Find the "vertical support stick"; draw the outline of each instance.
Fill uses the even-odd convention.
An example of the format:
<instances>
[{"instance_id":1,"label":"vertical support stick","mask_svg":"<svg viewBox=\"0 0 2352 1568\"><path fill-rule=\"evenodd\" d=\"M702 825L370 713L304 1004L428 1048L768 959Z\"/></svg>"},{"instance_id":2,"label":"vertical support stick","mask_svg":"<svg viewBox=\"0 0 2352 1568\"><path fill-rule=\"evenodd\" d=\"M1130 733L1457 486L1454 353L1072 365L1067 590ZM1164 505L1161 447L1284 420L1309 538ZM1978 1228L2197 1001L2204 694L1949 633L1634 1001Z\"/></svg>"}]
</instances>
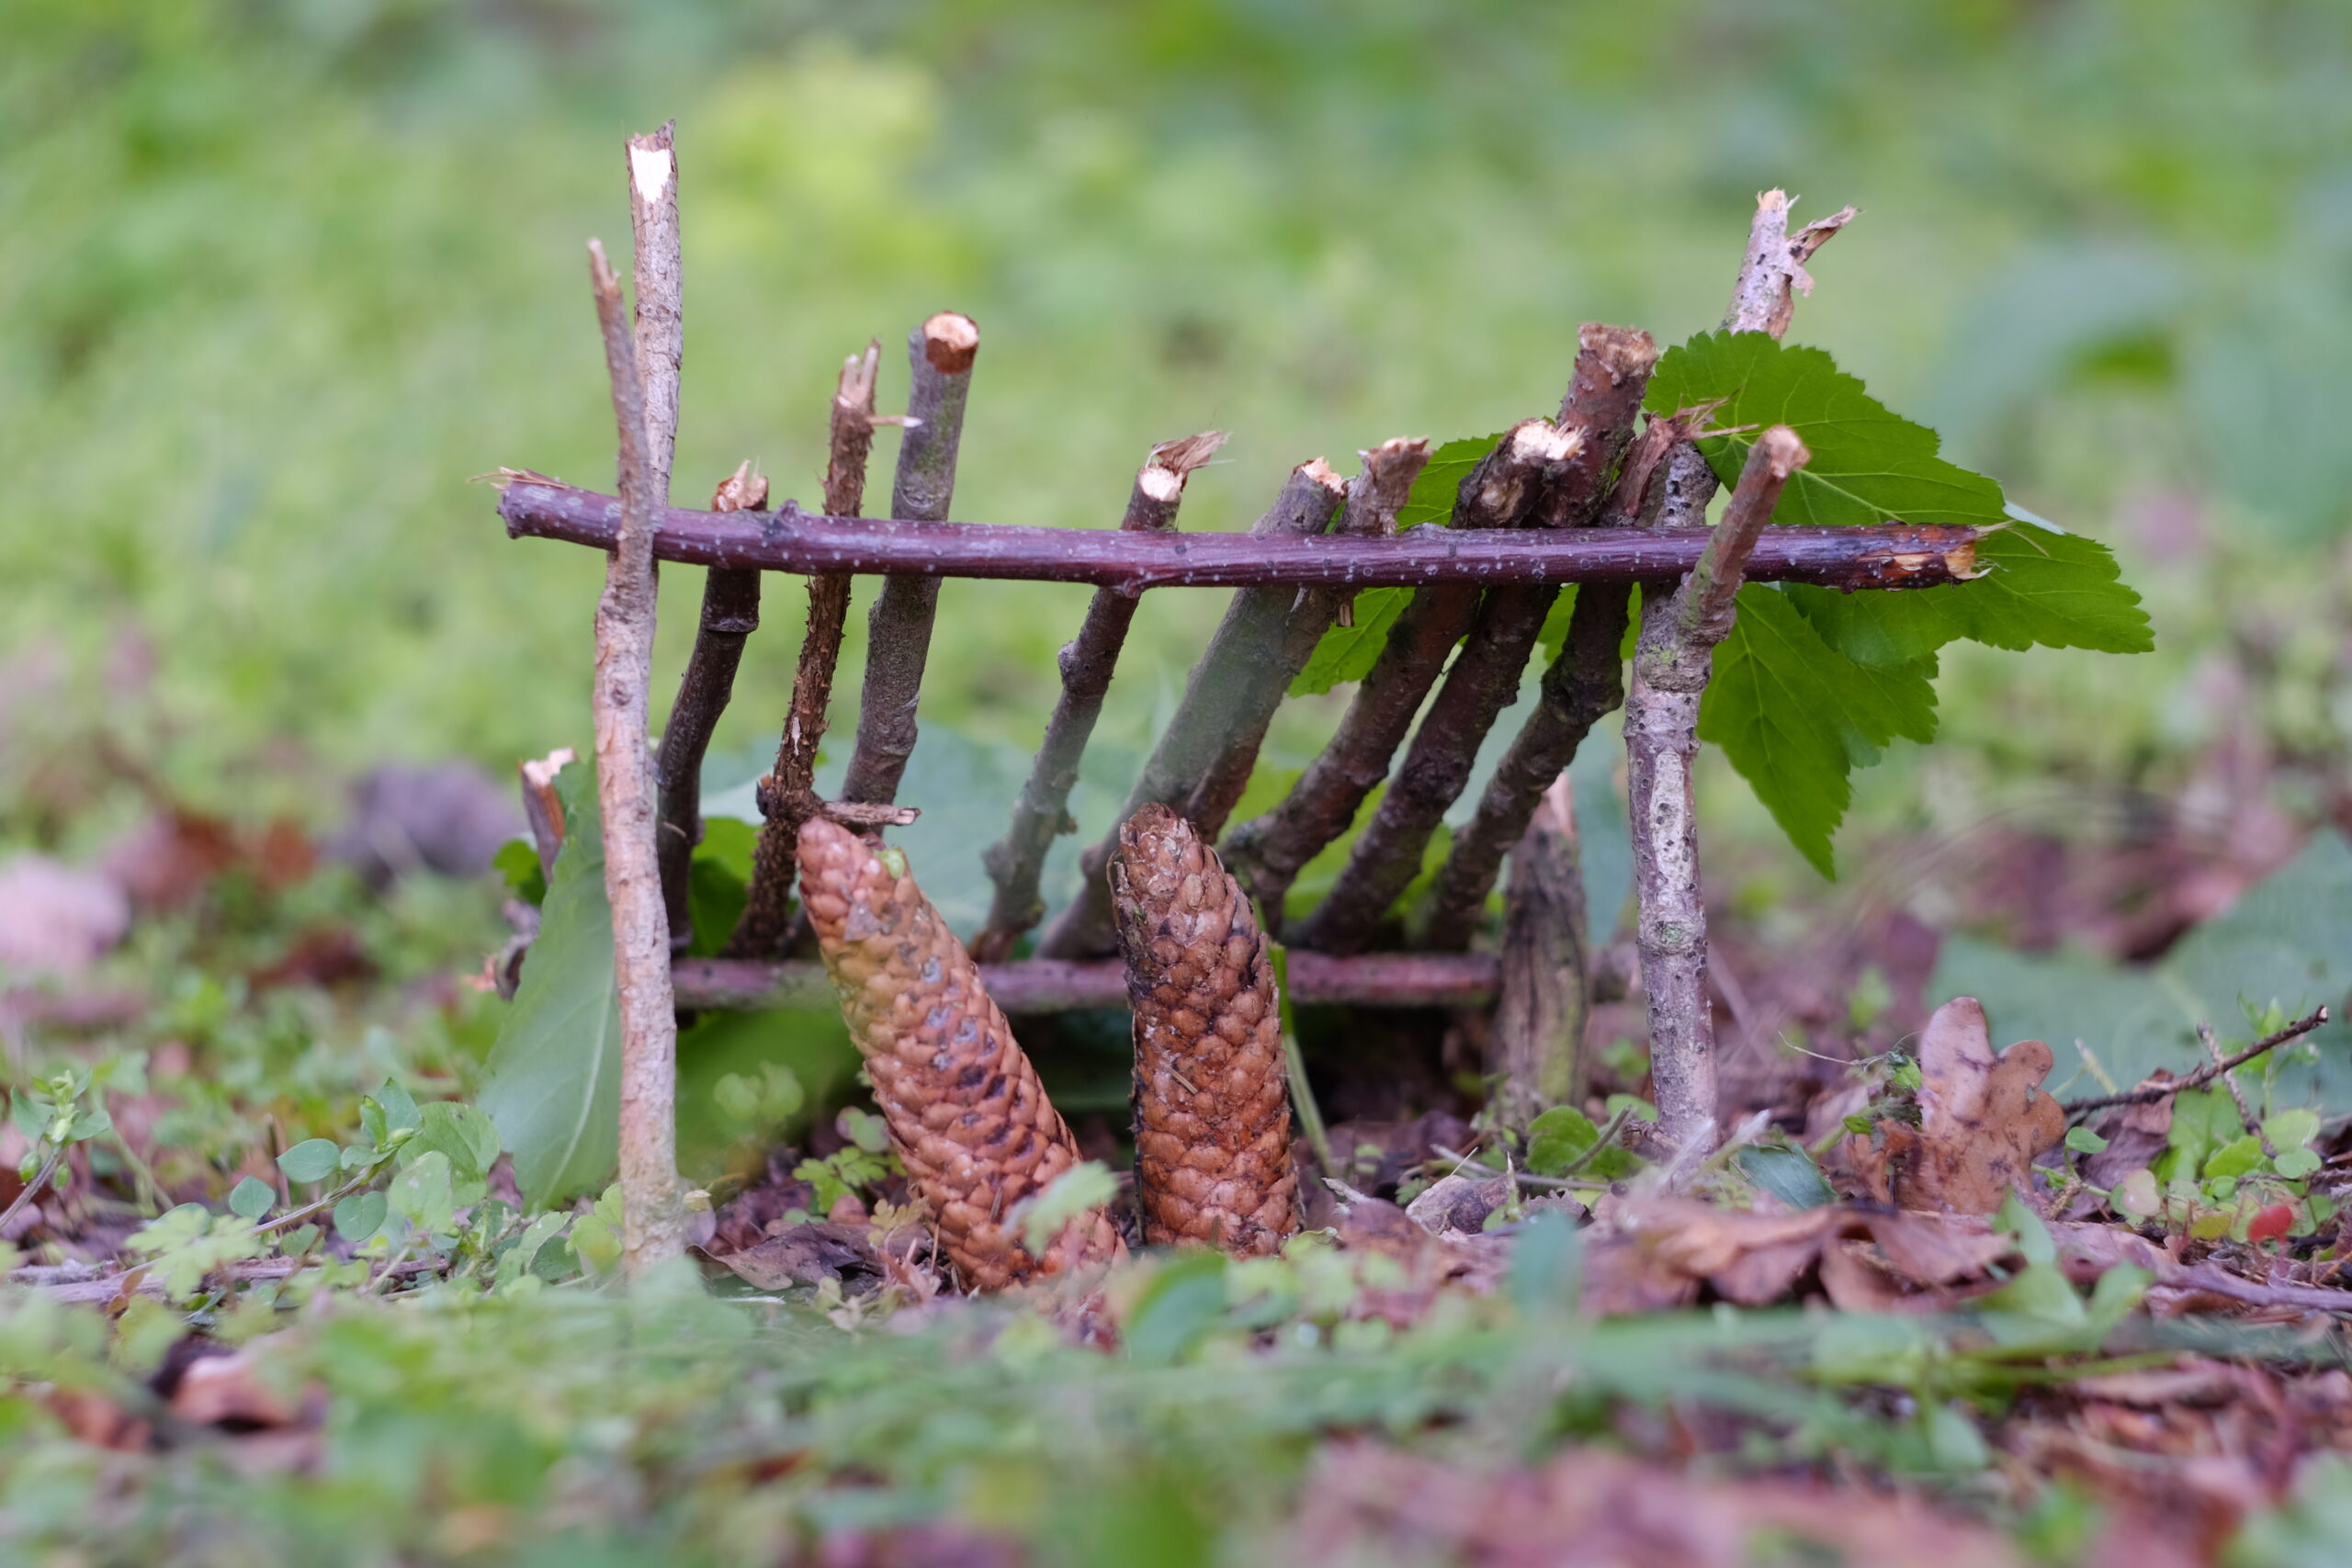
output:
<instances>
[{"instance_id":1,"label":"vertical support stick","mask_svg":"<svg viewBox=\"0 0 2352 1568\"><path fill-rule=\"evenodd\" d=\"M1707 935L1696 840L1692 775L1700 703L1712 671L1712 652L1730 629L1747 558L1788 479L1810 456L1792 431L1774 425L1760 435L1702 560L1671 595L1646 595L1626 716L1635 885L1640 905L1637 942L1650 1021L1653 1088L1664 1134L1688 1151L1711 1149L1715 1139L1716 1082L1712 1012L1705 982Z\"/></svg>"},{"instance_id":2,"label":"vertical support stick","mask_svg":"<svg viewBox=\"0 0 2352 1568\"><path fill-rule=\"evenodd\" d=\"M1522 836L1511 852L1498 999L1490 1044L1489 1070L1498 1078L1497 1100L1506 1125L1521 1128L1549 1106L1577 1103L1582 1097L1583 1039L1589 1012L1587 912L1580 874L1570 779L1562 773L1544 793Z\"/></svg>"},{"instance_id":3,"label":"vertical support stick","mask_svg":"<svg viewBox=\"0 0 2352 1568\"><path fill-rule=\"evenodd\" d=\"M936 610L940 581L934 577L888 577L869 615L867 658L858 735L842 795L851 803L891 804L917 739L916 713ZM944 311L932 317L909 336L912 386L892 502L893 518L932 523L947 520L971 372L980 340L977 325L964 315Z\"/></svg>"},{"instance_id":4,"label":"vertical support stick","mask_svg":"<svg viewBox=\"0 0 2352 1568\"><path fill-rule=\"evenodd\" d=\"M631 1279L683 1250L684 1208L676 1176L674 1146L675 1026L667 927L655 851L655 797L649 736L649 697L656 604L651 549L653 529L663 500L653 467L645 399L616 280L599 244L591 242L591 271L603 333L618 434L622 522L595 620L594 728L599 804L605 845L605 884L612 915L621 1037L619 1165L624 1201L623 1269Z\"/></svg>"},{"instance_id":5,"label":"vertical support stick","mask_svg":"<svg viewBox=\"0 0 2352 1568\"><path fill-rule=\"evenodd\" d=\"M1010 956L1016 941L1044 917L1039 879L1054 838L1076 829L1067 806L1140 598L1106 588L1095 592L1077 637L1062 649L1058 660L1063 686L1005 836L983 858L995 889L988 922L970 946L976 961L993 964ZM1132 532L1164 532L1173 528L1189 473L1208 461L1227 437L1215 431L1155 446L1137 476L1120 527Z\"/></svg>"},{"instance_id":6,"label":"vertical support stick","mask_svg":"<svg viewBox=\"0 0 2352 1568\"><path fill-rule=\"evenodd\" d=\"M746 907L725 949L732 957L781 957L791 925L791 900L797 877L798 829L817 809L813 778L817 752L827 726L831 690L849 606L852 581L848 575L820 575L808 579L808 623L797 660L790 708L780 737L776 764L761 789L764 821L757 841ZM856 516L862 508L875 417L879 344L845 358L831 409L828 464L824 479L825 504L830 515Z\"/></svg>"}]
</instances>

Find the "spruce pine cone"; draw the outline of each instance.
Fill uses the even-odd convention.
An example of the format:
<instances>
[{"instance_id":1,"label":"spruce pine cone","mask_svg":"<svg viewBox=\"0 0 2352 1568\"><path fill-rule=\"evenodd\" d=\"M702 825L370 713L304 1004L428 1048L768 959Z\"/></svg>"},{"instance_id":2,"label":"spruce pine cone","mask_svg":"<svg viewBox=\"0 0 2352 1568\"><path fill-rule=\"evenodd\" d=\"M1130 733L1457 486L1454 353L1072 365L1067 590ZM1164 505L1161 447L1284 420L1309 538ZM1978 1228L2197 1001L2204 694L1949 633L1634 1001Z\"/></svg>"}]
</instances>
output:
<instances>
[{"instance_id":1,"label":"spruce pine cone","mask_svg":"<svg viewBox=\"0 0 2352 1568\"><path fill-rule=\"evenodd\" d=\"M1186 820L1160 805L1147 805L1123 826L1110 872L1134 1021L1136 1186L1144 1241L1155 1245L1206 1241L1244 1255L1272 1254L1298 1226L1296 1177L1290 1152L1290 1110L1274 977L1265 941L1238 886Z\"/></svg>"},{"instance_id":2,"label":"spruce pine cone","mask_svg":"<svg viewBox=\"0 0 2352 1568\"><path fill-rule=\"evenodd\" d=\"M990 1290L1124 1256L1125 1247L1108 1213L1099 1208L1069 1223L1040 1258L1025 1250L1012 1217L1015 1207L1080 1160L1076 1143L980 980L978 970L895 854L888 864L853 831L820 818L807 822L797 834L802 896L850 1031L865 1062L896 1151L932 1213L940 1245L968 1288Z\"/></svg>"}]
</instances>

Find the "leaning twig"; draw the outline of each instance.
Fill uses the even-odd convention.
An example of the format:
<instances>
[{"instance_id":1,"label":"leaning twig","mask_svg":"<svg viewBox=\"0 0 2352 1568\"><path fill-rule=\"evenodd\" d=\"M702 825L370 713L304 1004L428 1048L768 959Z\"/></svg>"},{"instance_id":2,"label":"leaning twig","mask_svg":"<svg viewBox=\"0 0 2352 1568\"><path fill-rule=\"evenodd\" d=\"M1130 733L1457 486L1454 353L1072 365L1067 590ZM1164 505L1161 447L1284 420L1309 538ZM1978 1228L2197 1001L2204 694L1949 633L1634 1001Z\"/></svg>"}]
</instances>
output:
<instances>
[{"instance_id":1,"label":"leaning twig","mask_svg":"<svg viewBox=\"0 0 2352 1568\"><path fill-rule=\"evenodd\" d=\"M654 784L649 735L649 696L656 605L650 536L662 499L651 460L644 397L618 286L600 244L591 242L591 272L602 326L618 435L623 519L595 620L594 735L607 897L612 915L621 1037L619 1164L624 1200L623 1268L633 1277L683 1250L684 1208L676 1173L673 1111L675 1043L667 923L656 863ZM642 175L632 182L632 196L646 200Z\"/></svg>"},{"instance_id":2,"label":"leaning twig","mask_svg":"<svg viewBox=\"0 0 2352 1568\"><path fill-rule=\"evenodd\" d=\"M1696 755L1698 710L1712 671L1713 650L1730 631L1747 561L1788 479L1810 457L1793 431L1776 425L1760 435L1705 556L1671 595L1645 595L1626 716L1635 883L1640 905L1637 940L1650 1021L1653 1089L1665 1135L1687 1152L1713 1148L1715 1136L1715 1071L1712 1014L1705 987L1706 925L1696 842L1691 770Z\"/></svg>"},{"instance_id":3,"label":"leaning twig","mask_svg":"<svg viewBox=\"0 0 2352 1568\"><path fill-rule=\"evenodd\" d=\"M1263 906L1272 931L1282 930L1281 907L1286 892L1309 860L1343 833L1372 790L1382 782L1422 702L1476 615L1480 590L1471 583L1452 583L1419 590L1394 623L1372 670L1366 673L1332 738L1277 807L1232 829L1223 849L1229 867ZM1518 521L1577 450L1578 439L1546 421L1528 419L1510 430L1459 486L1450 525L1456 530L1508 527Z\"/></svg>"},{"instance_id":4,"label":"leaning twig","mask_svg":"<svg viewBox=\"0 0 2352 1568\"><path fill-rule=\"evenodd\" d=\"M764 812L744 910L726 947L729 954L742 957L780 956L791 928L791 904L797 878L797 832L813 809L815 757L827 726L831 691L851 596L852 580L848 574L816 574L808 579L808 624L797 659L790 707L780 736L776 763L763 782L774 813ZM844 359L831 409L829 455L823 482L828 513L853 516L862 506L875 421L879 342Z\"/></svg>"},{"instance_id":5,"label":"leaning twig","mask_svg":"<svg viewBox=\"0 0 2352 1568\"><path fill-rule=\"evenodd\" d=\"M1293 585L1277 582L1237 591L1219 626L1195 665L1177 710L1165 727L1118 817L1122 823L1148 803L1182 809L1215 765L1229 737L1247 727L1247 715L1236 710L1257 692L1259 673L1282 656L1289 616L1300 594ZM1048 928L1037 949L1042 957L1074 958L1107 953L1113 945L1112 898L1105 870L1117 847L1116 830L1082 853L1080 893ZM1274 504L1250 530L1252 544L1321 535L1340 505L1346 486L1321 458L1295 468ZM1156 536L1121 533L1113 537L1141 542Z\"/></svg>"},{"instance_id":6,"label":"leaning twig","mask_svg":"<svg viewBox=\"0 0 2352 1568\"><path fill-rule=\"evenodd\" d=\"M983 861L995 890L987 924L970 945L974 958L988 964L1009 956L1014 945L1045 914L1039 890L1043 863L1056 837L1077 829L1067 805L1139 601L1107 587L1095 592L1077 636L1057 658L1063 685L1005 837L987 851ZM1208 461L1226 441L1226 433L1215 431L1154 446L1136 477L1120 527L1128 532L1164 533L1173 528L1189 474Z\"/></svg>"},{"instance_id":7,"label":"leaning twig","mask_svg":"<svg viewBox=\"0 0 2352 1568\"><path fill-rule=\"evenodd\" d=\"M1419 871L1430 836L1465 785L1486 732L1517 694L1519 682L1558 589L1555 585L1514 584L1488 591L1475 623L1335 886L1295 938L1296 944L1336 953L1362 951ZM1577 440L1577 451L1539 505L1545 528L1580 528L1594 522L1628 438L1659 350L1647 333L1588 322L1581 330L1574 376L1557 423Z\"/></svg>"},{"instance_id":8,"label":"leaning twig","mask_svg":"<svg viewBox=\"0 0 2352 1568\"><path fill-rule=\"evenodd\" d=\"M2330 1009L2323 1006L2234 1055L2194 1071L2174 1081L2142 1087L2124 1092L2067 1101L2064 1108L2070 1118L2096 1111L2118 1106L2154 1103L2188 1090L2197 1089L2277 1048L2309 1034L2330 1021Z\"/></svg>"},{"instance_id":9,"label":"leaning twig","mask_svg":"<svg viewBox=\"0 0 2352 1568\"><path fill-rule=\"evenodd\" d=\"M64 1147L53 1148L5 1211L0 1211L0 1235L5 1235L7 1224L46 1188L64 1156Z\"/></svg>"},{"instance_id":10,"label":"leaning twig","mask_svg":"<svg viewBox=\"0 0 2352 1568\"><path fill-rule=\"evenodd\" d=\"M694 939L688 886L693 852L701 838L700 774L709 742L729 702L745 641L758 625L761 590L759 572L714 567L707 572L695 638L655 758L659 795L657 841L662 889L673 952L684 952ZM769 484L748 459L715 492L711 510L720 513L765 509Z\"/></svg>"},{"instance_id":11,"label":"leaning twig","mask_svg":"<svg viewBox=\"0 0 2352 1568\"><path fill-rule=\"evenodd\" d=\"M1523 1126L1544 1110L1581 1100L1582 1041L1590 1007L1587 981L1587 918L1577 855L1570 780L1562 773L1545 795L1512 853L1502 956L1500 997L1490 1032L1489 1070L1498 1082L1494 1099L1506 1125Z\"/></svg>"},{"instance_id":12,"label":"leaning twig","mask_svg":"<svg viewBox=\"0 0 2352 1568\"><path fill-rule=\"evenodd\" d=\"M891 803L917 740L916 713L936 610L939 580L931 576L888 577L869 615L867 660L857 737L842 793L846 801ZM912 384L892 501L892 517L919 524L938 524L948 518L970 378L980 339L976 324L962 314L941 311L910 334L909 350Z\"/></svg>"},{"instance_id":13,"label":"leaning twig","mask_svg":"<svg viewBox=\"0 0 2352 1568\"><path fill-rule=\"evenodd\" d=\"M914 526L888 520L820 515L786 505L771 514L732 516L673 508L654 540L658 558L695 565L725 565L801 574L852 573L1082 583L1136 593L1160 588L1428 586L1440 583L1509 584L1671 581L1693 567L1707 544L1706 528L1583 528L1561 531L1413 529L1390 538L1297 537L1263 539L1239 534L1148 535L1114 530L970 524ZM1878 525L1775 527L1758 546L1750 566L1750 581L1794 581L1847 591L1927 588L1973 581L1980 530L1963 526L1896 523ZM616 497L547 481L515 479L503 488L498 508L511 536L552 538L605 551L612 548L619 513Z\"/></svg>"}]
</instances>

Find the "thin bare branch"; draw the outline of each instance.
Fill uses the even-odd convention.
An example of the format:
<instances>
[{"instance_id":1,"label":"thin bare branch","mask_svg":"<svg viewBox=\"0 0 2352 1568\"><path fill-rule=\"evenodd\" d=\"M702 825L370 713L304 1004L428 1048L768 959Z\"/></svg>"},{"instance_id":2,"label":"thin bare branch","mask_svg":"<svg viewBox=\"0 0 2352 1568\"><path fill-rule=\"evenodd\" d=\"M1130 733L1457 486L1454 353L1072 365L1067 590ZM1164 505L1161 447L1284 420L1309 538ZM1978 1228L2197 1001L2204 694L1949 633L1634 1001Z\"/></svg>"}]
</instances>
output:
<instances>
[{"instance_id":1,"label":"thin bare branch","mask_svg":"<svg viewBox=\"0 0 2352 1568\"><path fill-rule=\"evenodd\" d=\"M2153 1103L2188 1090L2196 1089L2278 1047L2313 1032L2330 1021L2330 1010L2324 1006L2217 1065L2211 1064L2173 1081L2139 1088L2129 1091L2065 1102L2064 1109L2070 1118L2115 1106Z\"/></svg>"},{"instance_id":2,"label":"thin bare branch","mask_svg":"<svg viewBox=\"0 0 2352 1568\"><path fill-rule=\"evenodd\" d=\"M1045 914L1039 890L1043 863L1056 836L1077 830L1067 804L1138 604L1137 598L1106 588L1096 591L1077 636L1059 655L1062 689L1005 836L986 852L985 864L995 888L988 923L972 943L973 956L984 963L1001 961ZM1226 433L1214 431L1154 446L1136 477L1120 527L1127 532L1161 533L1173 529L1187 479L1223 446Z\"/></svg>"}]
</instances>

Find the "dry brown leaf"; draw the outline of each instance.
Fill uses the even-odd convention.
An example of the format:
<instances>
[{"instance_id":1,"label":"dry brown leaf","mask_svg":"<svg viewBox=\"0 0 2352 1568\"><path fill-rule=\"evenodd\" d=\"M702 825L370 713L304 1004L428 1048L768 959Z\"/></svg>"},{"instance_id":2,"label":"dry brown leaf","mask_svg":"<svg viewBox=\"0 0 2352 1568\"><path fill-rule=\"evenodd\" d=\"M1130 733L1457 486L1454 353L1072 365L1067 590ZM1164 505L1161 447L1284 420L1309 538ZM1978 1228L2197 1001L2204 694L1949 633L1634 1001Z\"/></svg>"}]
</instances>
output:
<instances>
[{"instance_id":1,"label":"dry brown leaf","mask_svg":"<svg viewBox=\"0 0 2352 1568\"><path fill-rule=\"evenodd\" d=\"M717 1261L758 1290L778 1292L798 1285L812 1285L823 1279L840 1279L849 1271L876 1272L878 1265L865 1225L815 1222L790 1226L741 1250L716 1256Z\"/></svg>"},{"instance_id":2,"label":"dry brown leaf","mask_svg":"<svg viewBox=\"0 0 2352 1568\"><path fill-rule=\"evenodd\" d=\"M2060 1104L2041 1087L2055 1061L2047 1044L2027 1040L1996 1055L1983 1010L1973 998L1958 998L1939 1008L1923 1031L1919 1052L1921 1123L1916 1130L1897 1122L1881 1122L1883 1144L1853 1137L1848 1141L1848 1158L1875 1194L1904 1208L1986 1215L1996 1210L2010 1190L2031 1191L2031 1161L2063 1139L2065 1118Z\"/></svg>"}]
</instances>

